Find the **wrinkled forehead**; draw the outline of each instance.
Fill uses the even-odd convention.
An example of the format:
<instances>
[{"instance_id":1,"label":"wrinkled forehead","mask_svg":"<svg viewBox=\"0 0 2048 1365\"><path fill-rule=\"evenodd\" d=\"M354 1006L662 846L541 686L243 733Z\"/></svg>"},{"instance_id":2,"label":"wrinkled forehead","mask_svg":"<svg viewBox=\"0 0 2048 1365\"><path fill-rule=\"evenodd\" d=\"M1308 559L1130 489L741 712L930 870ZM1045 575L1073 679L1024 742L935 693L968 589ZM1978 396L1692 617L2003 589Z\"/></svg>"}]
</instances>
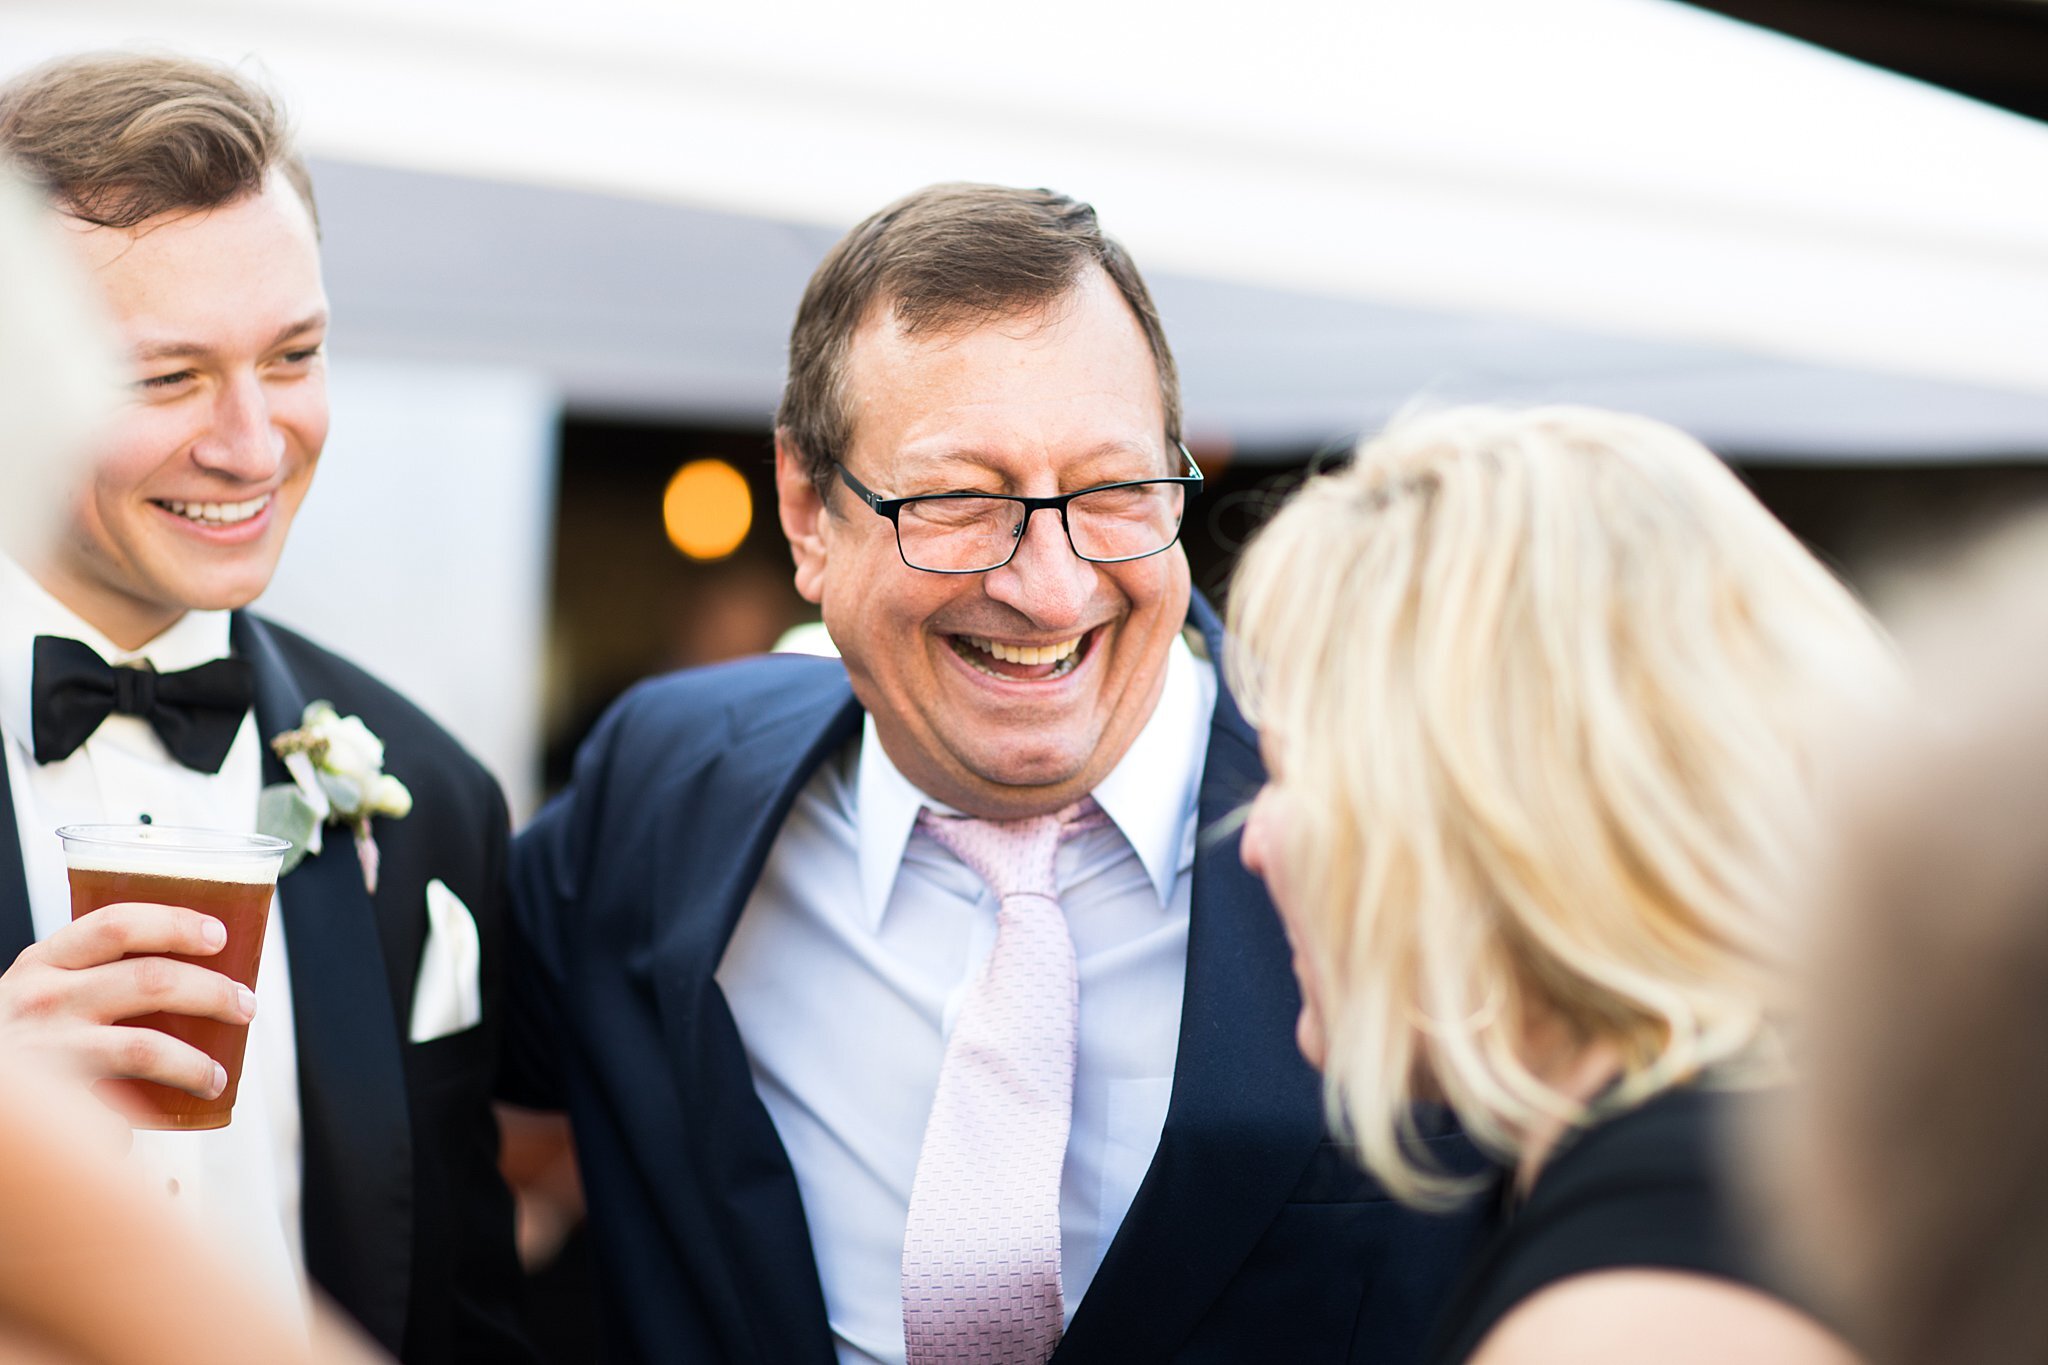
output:
<instances>
[{"instance_id":1,"label":"wrinkled forehead","mask_svg":"<svg viewBox=\"0 0 2048 1365\"><path fill-rule=\"evenodd\" d=\"M1085 280L1048 305L936 327L911 327L890 310L875 309L851 338L842 381L851 452L877 472L965 463L986 465L1017 481L1048 470L1065 483L1076 466L1103 467L1122 477L1178 472L1177 453L1168 440L1158 370L1141 327L1106 277Z\"/></svg>"},{"instance_id":2,"label":"wrinkled forehead","mask_svg":"<svg viewBox=\"0 0 2048 1365\"><path fill-rule=\"evenodd\" d=\"M848 337L844 368L849 397L858 398L867 381L895 380L952 370L980 362L991 337L1001 338L1026 351L1057 349L1067 338L1067 325L1073 318L1083 290L1077 285L1055 298L991 310L966 308L914 310L897 296L882 296L869 305Z\"/></svg>"}]
</instances>

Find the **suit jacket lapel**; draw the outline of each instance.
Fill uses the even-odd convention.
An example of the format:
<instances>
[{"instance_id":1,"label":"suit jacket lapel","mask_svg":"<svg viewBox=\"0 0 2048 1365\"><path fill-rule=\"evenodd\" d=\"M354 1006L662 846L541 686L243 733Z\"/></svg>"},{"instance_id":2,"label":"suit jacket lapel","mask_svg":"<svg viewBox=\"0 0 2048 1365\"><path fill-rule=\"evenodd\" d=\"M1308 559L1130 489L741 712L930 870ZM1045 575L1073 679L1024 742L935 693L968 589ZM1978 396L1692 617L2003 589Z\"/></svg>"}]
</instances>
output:
<instances>
[{"instance_id":1,"label":"suit jacket lapel","mask_svg":"<svg viewBox=\"0 0 2048 1365\"><path fill-rule=\"evenodd\" d=\"M1198 850L1193 877L1187 971L1177 1063L1169 1109L1155 1158L1054 1359L1058 1365L1164 1359L1197 1323L1264 1231L1314 1155L1322 1134L1318 1081L1293 1044L1298 997L1283 932L1261 883L1238 860L1238 840L1212 834L1254 796L1264 778L1255 736L1226 690L1219 688L1198 805ZM1213 659L1221 659L1220 625L1199 595L1191 605L1190 621L1201 628Z\"/></svg>"},{"instance_id":2,"label":"suit jacket lapel","mask_svg":"<svg viewBox=\"0 0 2048 1365\"><path fill-rule=\"evenodd\" d=\"M403 1348L413 1246L412 1149L402 1048L375 913L351 844L345 836L328 839L323 854L305 859L278 886L291 974L303 1133L303 1220L308 1273L394 1354ZM273 635L258 620L238 612L233 619L233 647L255 667L258 734L266 738L298 725L307 701ZM290 780L266 742L265 784Z\"/></svg>"},{"instance_id":3,"label":"suit jacket lapel","mask_svg":"<svg viewBox=\"0 0 2048 1365\"><path fill-rule=\"evenodd\" d=\"M18 955L35 942L35 933L10 784L5 763L0 761L0 970L11 964Z\"/></svg>"},{"instance_id":4,"label":"suit jacket lapel","mask_svg":"<svg viewBox=\"0 0 2048 1365\"><path fill-rule=\"evenodd\" d=\"M754 698L735 704L732 741L711 761L717 766L687 832L668 842L656 883L658 998L680 1092L693 1098L692 1144L703 1196L721 1227L715 1258L698 1263L706 1300L728 1304L736 1316L726 1337L752 1345L744 1357L768 1365L831 1360L833 1351L814 1254L794 1174L772 1120L755 1091L738 1029L713 977L788 811L810 776L857 731L862 714L840 672L825 692L799 685L772 699Z\"/></svg>"}]
</instances>

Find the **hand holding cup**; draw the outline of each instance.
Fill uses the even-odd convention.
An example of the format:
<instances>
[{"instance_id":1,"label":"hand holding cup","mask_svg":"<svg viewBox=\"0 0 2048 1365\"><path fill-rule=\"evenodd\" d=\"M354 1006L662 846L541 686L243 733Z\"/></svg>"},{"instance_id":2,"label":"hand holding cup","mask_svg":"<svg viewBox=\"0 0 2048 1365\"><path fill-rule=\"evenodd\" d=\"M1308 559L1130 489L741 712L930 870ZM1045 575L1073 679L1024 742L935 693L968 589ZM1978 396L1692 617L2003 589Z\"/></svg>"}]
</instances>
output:
<instances>
[{"instance_id":1,"label":"hand holding cup","mask_svg":"<svg viewBox=\"0 0 2048 1365\"><path fill-rule=\"evenodd\" d=\"M0 1032L15 1046L53 1056L60 1064L100 1080L99 1092L140 1126L197 1129L226 1125L238 1086L268 910L284 842L259 836L141 825L65 827L74 922L24 953L0 980Z\"/></svg>"}]
</instances>

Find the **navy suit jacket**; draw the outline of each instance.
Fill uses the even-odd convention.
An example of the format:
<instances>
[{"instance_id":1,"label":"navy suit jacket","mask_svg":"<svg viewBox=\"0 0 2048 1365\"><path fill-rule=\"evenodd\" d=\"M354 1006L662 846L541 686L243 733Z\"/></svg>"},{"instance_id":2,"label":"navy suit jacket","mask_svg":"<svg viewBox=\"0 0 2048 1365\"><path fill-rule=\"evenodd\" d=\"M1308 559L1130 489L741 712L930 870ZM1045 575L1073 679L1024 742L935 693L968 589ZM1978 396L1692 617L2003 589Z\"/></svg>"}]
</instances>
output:
<instances>
[{"instance_id":1,"label":"navy suit jacket","mask_svg":"<svg viewBox=\"0 0 2048 1365\"><path fill-rule=\"evenodd\" d=\"M387 744L387 766L415 795L415 809L405 820L377 822L381 867L376 896L367 893L351 840L344 831L280 881L278 895L291 974L303 1133L302 1223L308 1275L404 1365L531 1361L516 1305L523 1286L513 1246L510 1197L496 1167L497 1129L490 1107L501 1016L503 880L510 821L497 782L446 733L406 700L345 660L270 622L237 612L231 626L232 649L255 669L258 734L266 739L298 725L306 703L321 698L362 719ZM443 879L476 917L483 951L484 1024L444 1038L413 1044L407 1037L414 987L427 932L426 882ZM35 938L5 766L0 768L0 919L0 961L11 962ZM266 744L263 781L290 780Z\"/></svg>"},{"instance_id":2,"label":"navy suit jacket","mask_svg":"<svg viewBox=\"0 0 2048 1365\"><path fill-rule=\"evenodd\" d=\"M742 1042L713 974L786 814L812 772L858 733L863 714L837 661L776 655L671 676L637 687L608 713L580 754L573 784L517 839L511 864L516 946L507 1082L511 1098L572 1113L610 1318L629 1360L747 1365L831 1365L835 1357L803 1208L787 1154L753 1087ZM1187 975L1176 1073L1160 1145L1131 1207L1053 1360L1059 1365L1276 1361L1404 1365L1415 1358L1470 1236L1470 1220L1423 1218L1389 1201L1323 1133L1318 1082L1293 1043L1298 999L1283 934L1261 884L1239 864L1235 839L1203 838L1194 870ZM1263 779L1254 735L1227 694L1219 695L1199 800L1201 827L1211 830L1250 798ZM1218 627L1199 600L1192 616L1212 654Z\"/></svg>"}]
</instances>

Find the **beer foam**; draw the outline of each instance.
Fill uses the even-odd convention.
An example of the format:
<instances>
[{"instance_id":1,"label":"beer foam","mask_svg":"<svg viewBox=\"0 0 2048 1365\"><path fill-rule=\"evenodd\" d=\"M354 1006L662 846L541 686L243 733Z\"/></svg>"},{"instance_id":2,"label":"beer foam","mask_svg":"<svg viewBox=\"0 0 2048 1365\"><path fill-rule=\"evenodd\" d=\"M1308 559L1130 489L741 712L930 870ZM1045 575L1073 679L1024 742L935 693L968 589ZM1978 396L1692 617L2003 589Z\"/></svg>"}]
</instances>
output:
<instances>
[{"instance_id":1,"label":"beer foam","mask_svg":"<svg viewBox=\"0 0 2048 1365\"><path fill-rule=\"evenodd\" d=\"M270 853L252 848L218 832L158 826L130 828L67 827L57 832L64 840L68 868L106 875L124 875L251 885L271 884L276 878L282 849Z\"/></svg>"},{"instance_id":2,"label":"beer foam","mask_svg":"<svg viewBox=\"0 0 2048 1365\"><path fill-rule=\"evenodd\" d=\"M78 851L67 854L68 869L110 875L150 876L155 878L255 885L274 883L277 873L275 856L213 861L180 850L176 853L145 849L131 851L95 849L89 852Z\"/></svg>"}]
</instances>

